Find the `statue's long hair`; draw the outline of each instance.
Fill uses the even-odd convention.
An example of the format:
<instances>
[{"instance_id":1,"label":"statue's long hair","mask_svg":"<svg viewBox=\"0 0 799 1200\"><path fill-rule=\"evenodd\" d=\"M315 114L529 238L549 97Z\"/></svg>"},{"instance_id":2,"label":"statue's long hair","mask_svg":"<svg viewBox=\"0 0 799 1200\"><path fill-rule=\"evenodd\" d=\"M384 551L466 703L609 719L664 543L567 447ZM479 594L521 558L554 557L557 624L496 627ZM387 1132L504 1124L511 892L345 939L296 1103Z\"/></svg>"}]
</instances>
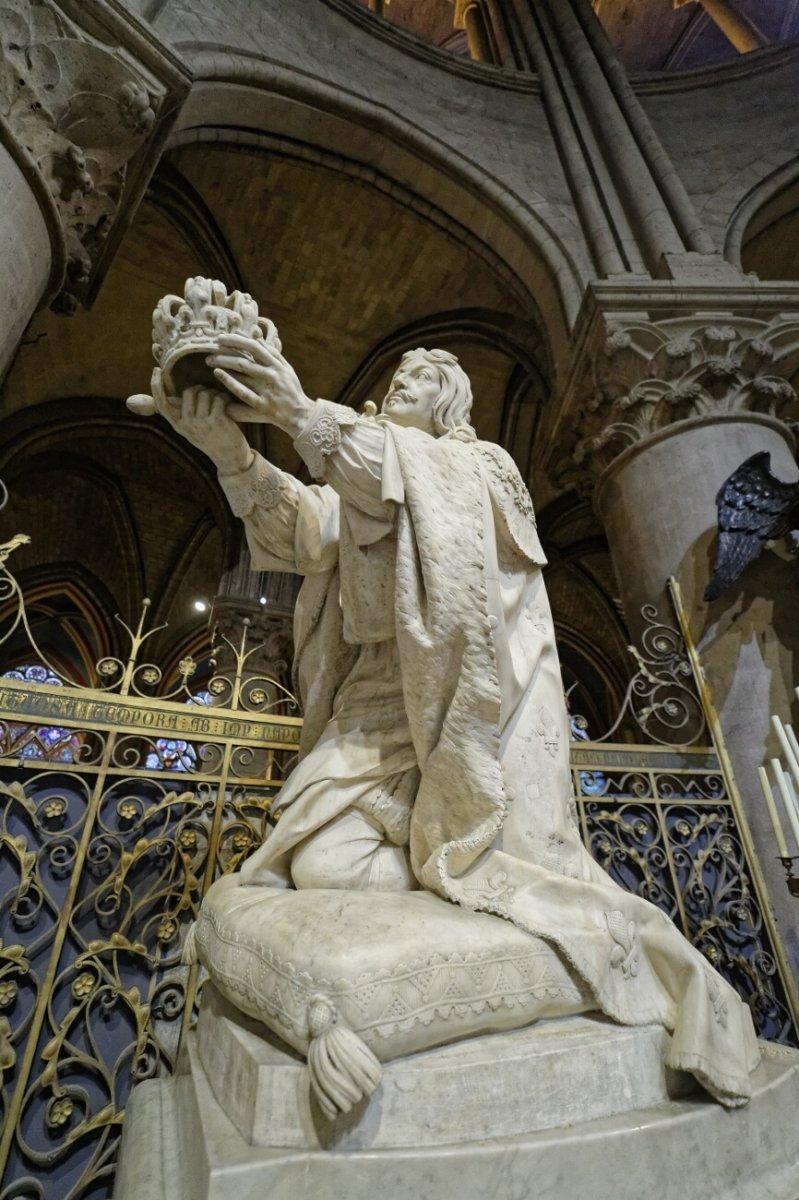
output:
<instances>
[{"instance_id":1,"label":"statue's long hair","mask_svg":"<svg viewBox=\"0 0 799 1200\"><path fill-rule=\"evenodd\" d=\"M433 418L436 436L459 436L471 439L476 436L470 420L473 398L470 380L460 365L456 356L444 350L419 348L403 355L402 361L421 359L437 370L442 391L433 408Z\"/></svg>"}]
</instances>

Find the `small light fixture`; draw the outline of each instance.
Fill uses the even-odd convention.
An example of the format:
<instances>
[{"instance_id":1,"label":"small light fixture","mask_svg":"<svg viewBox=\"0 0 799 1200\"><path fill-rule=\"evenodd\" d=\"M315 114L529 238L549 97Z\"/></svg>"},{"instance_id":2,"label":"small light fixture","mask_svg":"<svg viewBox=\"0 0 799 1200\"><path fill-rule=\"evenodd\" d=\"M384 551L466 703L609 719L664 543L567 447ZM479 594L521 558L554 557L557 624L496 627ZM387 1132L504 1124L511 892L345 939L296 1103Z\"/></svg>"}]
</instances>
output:
<instances>
[{"instance_id":1,"label":"small light fixture","mask_svg":"<svg viewBox=\"0 0 799 1200\"><path fill-rule=\"evenodd\" d=\"M194 609L199 613L203 613L208 610L208 606L207 602L201 599L196 599L193 604Z\"/></svg>"},{"instance_id":2,"label":"small light fixture","mask_svg":"<svg viewBox=\"0 0 799 1200\"><path fill-rule=\"evenodd\" d=\"M267 602L267 601L266 597L262 596L259 599L259 603L264 606Z\"/></svg>"}]
</instances>

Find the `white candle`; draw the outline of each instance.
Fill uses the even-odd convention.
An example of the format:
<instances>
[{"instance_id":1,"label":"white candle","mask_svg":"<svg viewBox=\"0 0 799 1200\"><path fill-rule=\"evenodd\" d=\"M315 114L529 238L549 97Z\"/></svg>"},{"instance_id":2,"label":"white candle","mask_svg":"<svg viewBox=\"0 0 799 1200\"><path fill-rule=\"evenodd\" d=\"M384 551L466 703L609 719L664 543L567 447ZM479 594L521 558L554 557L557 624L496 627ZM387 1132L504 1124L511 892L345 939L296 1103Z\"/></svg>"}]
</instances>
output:
<instances>
[{"instance_id":1,"label":"white candle","mask_svg":"<svg viewBox=\"0 0 799 1200\"><path fill-rule=\"evenodd\" d=\"M783 829L780 822L774 798L768 779L765 768L761 766L758 770L759 780L774 831L780 856L788 858L788 850Z\"/></svg>"},{"instance_id":2,"label":"white candle","mask_svg":"<svg viewBox=\"0 0 799 1200\"><path fill-rule=\"evenodd\" d=\"M799 847L799 818L793 798L788 787L783 769L779 759L774 758L770 760L773 774L781 795L786 812L798 847Z\"/></svg>"},{"instance_id":3,"label":"white candle","mask_svg":"<svg viewBox=\"0 0 799 1200\"><path fill-rule=\"evenodd\" d=\"M799 759L793 750L786 735L785 728L783 724L775 714L771 720L792 775L795 782L799 787Z\"/></svg>"},{"instance_id":4,"label":"white candle","mask_svg":"<svg viewBox=\"0 0 799 1200\"><path fill-rule=\"evenodd\" d=\"M790 744L794 754L799 762L799 742L797 739L792 726L788 724L784 726L786 735Z\"/></svg>"}]
</instances>

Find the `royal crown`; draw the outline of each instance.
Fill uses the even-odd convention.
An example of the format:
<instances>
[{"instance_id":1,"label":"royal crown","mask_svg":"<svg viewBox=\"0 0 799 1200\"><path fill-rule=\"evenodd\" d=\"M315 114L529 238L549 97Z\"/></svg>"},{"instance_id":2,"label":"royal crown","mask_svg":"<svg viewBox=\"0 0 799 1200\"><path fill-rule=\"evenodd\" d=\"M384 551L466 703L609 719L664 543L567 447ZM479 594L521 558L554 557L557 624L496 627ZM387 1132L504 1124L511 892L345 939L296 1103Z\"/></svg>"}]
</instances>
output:
<instances>
[{"instance_id":1,"label":"royal crown","mask_svg":"<svg viewBox=\"0 0 799 1200\"><path fill-rule=\"evenodd\" d=\"M220 387L205 360L206 356L219 351L218 339L221 334L235 333L265 341L279 351L281 346L274 323L259 315L258 306L249 294L238 291L228 292L224 284L219 281L198 276L186 280L183 296L167 295L160 300L153 314L153 356L162 370L165 389L169 395L179 395L188 387L200 384L215 389Z\"/></svg>"}]
</instances>

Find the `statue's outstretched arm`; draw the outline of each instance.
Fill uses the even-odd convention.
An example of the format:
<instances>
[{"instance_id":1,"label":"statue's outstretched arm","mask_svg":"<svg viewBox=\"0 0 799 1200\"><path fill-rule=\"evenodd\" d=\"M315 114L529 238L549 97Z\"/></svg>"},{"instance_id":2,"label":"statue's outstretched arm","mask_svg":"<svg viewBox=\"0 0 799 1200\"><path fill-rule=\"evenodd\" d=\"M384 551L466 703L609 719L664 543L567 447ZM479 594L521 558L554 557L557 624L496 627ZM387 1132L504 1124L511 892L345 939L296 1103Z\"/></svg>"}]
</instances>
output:
<instances>
[{"instance_id":1,"label":"statue's outstretched arm","mask_svg":"<svg viewBox=\"0 0 799 1200\"><path fill-rule=\"evenodd\" d=\"M233 512L243 520L254 569L312 574L333 567L337 561L339 537L339 504L337 495L329 488L304 485L256 453L246 470L233 474L219 473L219 480Z\"/></svg>"},{"instance_id":2,"label":"statue's outstretched arm","mask_svg":"<svg viewBox=\"0 0 799 1200\"><path fill-rule=\"evenodd\" d=\"M239 424L229 415L233 405L229 394L200 387L188 388L181 397L169 397L165 390L161 370L156 367L152 377L152 396L133 396L128 401L128 408L143 415L157 414L164 417L173 429L208 456L217 468L219 480L234 513L243 519L255 569L289 571L304 574L323 569L334 562L338 543L338 502L336 497L325 499L319 488L307 488L254 452L249 445Z\"/></svg>"},{"instance_id":3,"label":"statue's outstretched arm","mask_svg":"<svg viewBox=\"0 0 799 1200\"><path fill-rule=\"evenodd\" d=\"M228 406L228 413L234 420L267 422L276 425L293 438L295 448L304 460L314 478L325 481L366 520L368 526L353 531L357 542L372 542L390 530L395 513L383 494L382 464L385 438L383 428L371 419L360 418L353 410L324 400L312 400L305 394L297 374L275 345L262 339L227 333L219 338L220 352L207 358L217 380L234 398Z\"/></svg>"}]
</instances>

